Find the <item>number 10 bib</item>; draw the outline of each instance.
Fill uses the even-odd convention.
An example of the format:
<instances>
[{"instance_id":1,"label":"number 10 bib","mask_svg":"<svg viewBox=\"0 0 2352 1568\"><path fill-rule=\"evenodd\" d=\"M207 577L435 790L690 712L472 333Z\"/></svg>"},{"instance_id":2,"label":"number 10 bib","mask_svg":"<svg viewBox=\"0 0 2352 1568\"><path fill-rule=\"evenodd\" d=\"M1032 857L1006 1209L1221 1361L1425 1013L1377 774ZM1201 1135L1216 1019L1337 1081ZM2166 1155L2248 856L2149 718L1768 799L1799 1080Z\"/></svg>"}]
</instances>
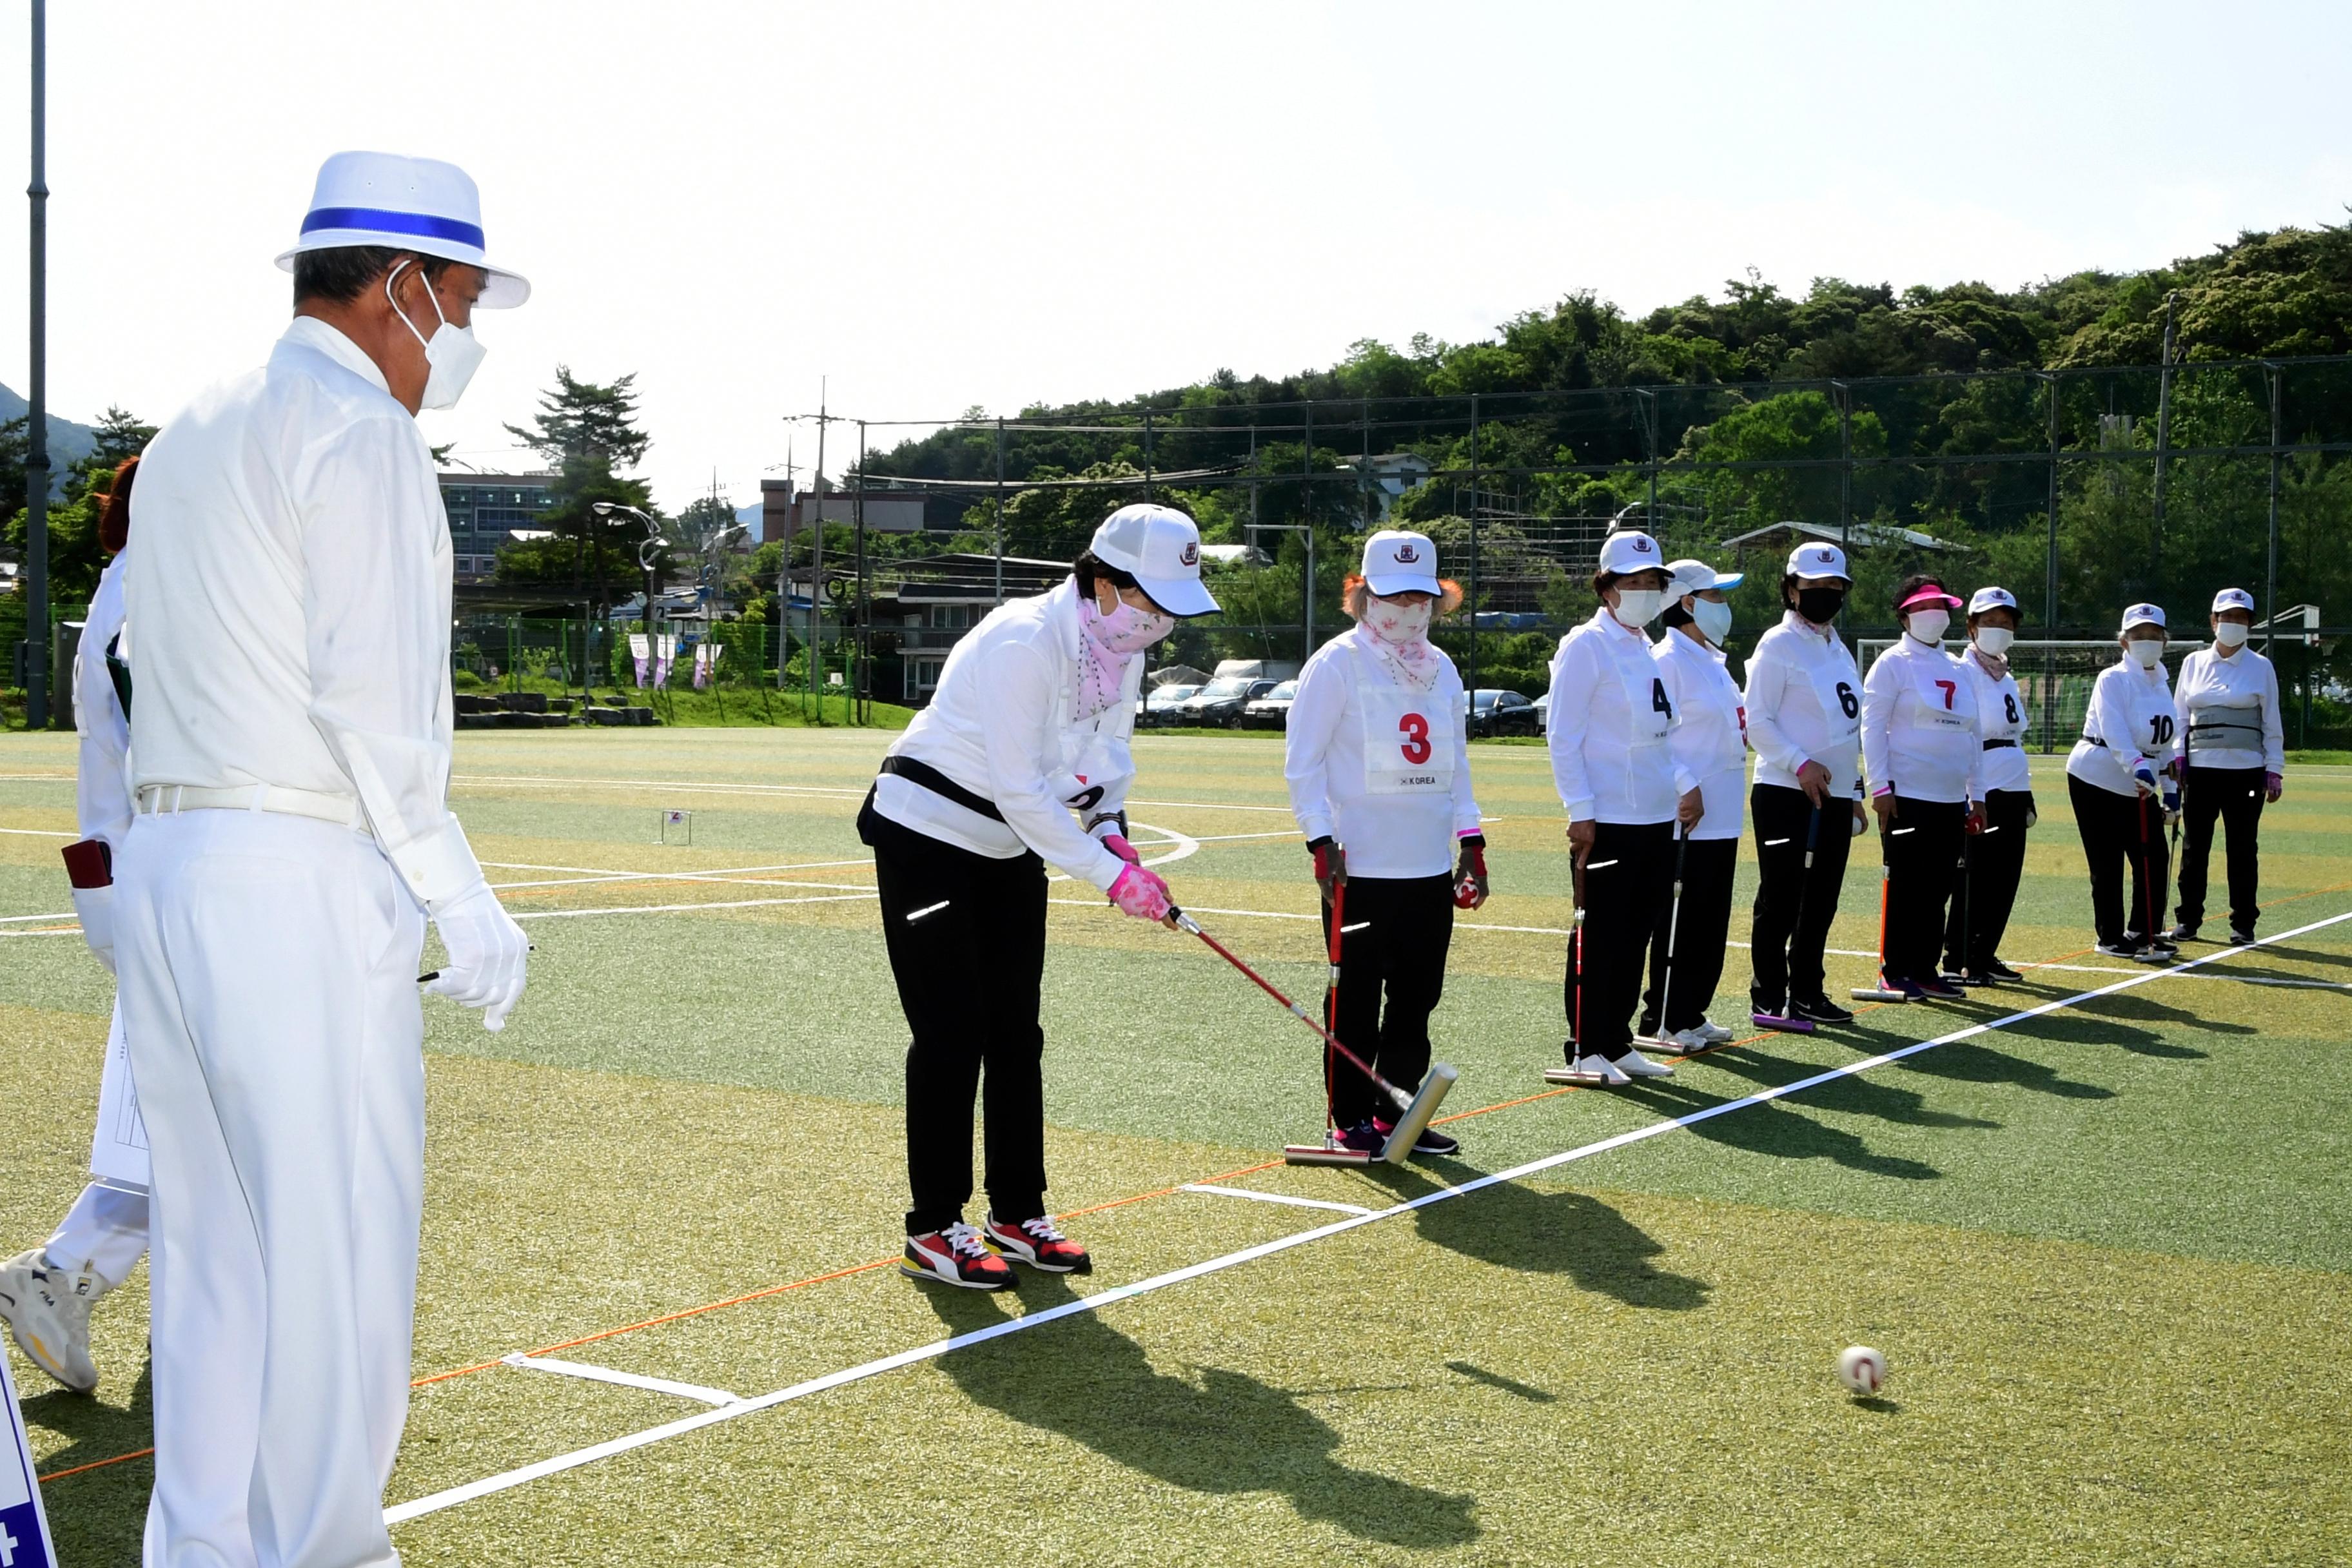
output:
<instances>
[{"instance_id":1,"label":"number 10 bib","mask_svg":"<svg viewBox=\"0 0 2352 1568\"><path fill-rule=\"evenodd\" d=\"M1445 695L1440 691L1417 691L1367 680L1359 687L1363 710L1366 794L1450 794L1454 768L1449 715L1444 711Z\"/></svg>"}]
</instances>

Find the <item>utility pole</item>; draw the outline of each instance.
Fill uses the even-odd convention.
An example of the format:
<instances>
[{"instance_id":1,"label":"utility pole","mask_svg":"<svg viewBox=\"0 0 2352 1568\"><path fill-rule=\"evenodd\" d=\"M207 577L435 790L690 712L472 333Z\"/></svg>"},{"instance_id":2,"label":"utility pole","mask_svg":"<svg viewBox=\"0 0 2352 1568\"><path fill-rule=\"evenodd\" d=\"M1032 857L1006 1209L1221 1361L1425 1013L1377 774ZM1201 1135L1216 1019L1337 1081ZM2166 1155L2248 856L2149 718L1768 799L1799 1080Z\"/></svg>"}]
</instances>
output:
<instances>
[{"instance_id":1,"label":"utility pole","mask_svg":"<svg viewBox=\"0 0 2352 1568\"><path fill-rule=\"evenodd\" d=\"M1471 498L1468 521L1470 558L1468 656L1465 689L1474 712L1478 668L1477 593L1479 585L1478 559L1480 494L1478 485L1479 394L1470 394L1470 450Z\"/></svg>"},{"instance_id":2,"label":"utility pole","mask_svg":"<svg viewBox=\"0 0 2352 1568\"><path fill-rule=\"evenodd\" d=\"M2175 351L2175 308L2178 291L2166 294L2165 322L2160 361L2158 425L2154 472L2153 526L2151 544L2149 597L2157 597L2160 587L2156 580L2161 571L2169 443L2169 416Z\"/></svg>"},{"instance_id":3,"label":"utility pole","mask_svg":"<svg viewBox=\"0 0 2352 1568\"><path fill-rule=\"evenodd\" d=\"M31 112L29 205L29 352L26 484L26 683L28 729L40 730L49 723L51 635L48 595L47 506L50 484L46 402L46 204L48 193L45 178L45 0L31 0Z\"/></svg>"},{"instance_id":4,"label":"utility pole","mask_svg":"<svg viewBox=\"0 0 2352 1568\"><path fill-rule=\"evenodd\" d=\"M867 589L867 549L863 505L866 453L866 422L860 418L858 466L853 495L853 510L856 547L856 589L854 663L845 692L850 722L864 722L870 700L870 632L868 628L870 600Z\"/></svg>"},{"instance_id":5,"label":"utility pole","mask_svg":"<svg viewBox=\"0 0 2352 1568\"><path fill-rule=\"evenodd\" d=\"M2047 552L2045 561L2045 603L2044 637L2054 640L2058 637L2059 598L2059 527L2061 483L2060 382L2055 374L2046 374L2044 378L2048 405L2049 467L2047 479ZM2054 748L2057 700L2054 647L2045 647L2040 703L2042 712L2042 751L2048 752Z\"/></svg>"},{"instance_id":6,"label":"utility pole","mask_svg":"<svg viewBox=\"0 0 2352 1568\"><path fill-rule=\"evenodd\" d=\"M999 416L996 421L995 443L996 489L995 496L994 570L993 603L1001 607L1004 601L1003 573L1004 551L1004 490L1006 476L1006 460L1003 417Z\"/></svg>"},{"instance_id":7,"label":"utility pole","mask_svg":"<svg viewBox=\"0 0 2352 1568\"><path fill-rule=\"evenodd\" d=\"M2275 634L2279 542L2279 510L2281 474L2284 386L2282 367L2274 363L2266 365L2271 407L2271 450L2269 456L2267 534L2264 656L2270 657Z\"/></svg>"},{"instance_id":8,"label":"utility pole","mask_svg":"<svg viewBox=\"0 0 2352 1568\"><path fill-rule=\"evenodd\" d=\"M787 461L784 466L787 487L785 547L780 553L774 618L777 631L778 689L782 690L785 685L786 647L789 609L791 516L798 502L796 481L797 468L793 460L793 445L788 436Z\"/></svg>"},{"instance_id":9,"label":"utility pole","mask_svg":"<svg viewBox=\"0 0 2352 1568\"><path fill-rule=\"evenodd\" d=\"M816 480L817 505L813 542L812 569L806 667L809 692L815 704L815 722L823 725L822 695L818 681L822 623L821 597L824 519L824 445L829 420L826 379L821 378L819 436Z\"/></svg>"}]
</instances>

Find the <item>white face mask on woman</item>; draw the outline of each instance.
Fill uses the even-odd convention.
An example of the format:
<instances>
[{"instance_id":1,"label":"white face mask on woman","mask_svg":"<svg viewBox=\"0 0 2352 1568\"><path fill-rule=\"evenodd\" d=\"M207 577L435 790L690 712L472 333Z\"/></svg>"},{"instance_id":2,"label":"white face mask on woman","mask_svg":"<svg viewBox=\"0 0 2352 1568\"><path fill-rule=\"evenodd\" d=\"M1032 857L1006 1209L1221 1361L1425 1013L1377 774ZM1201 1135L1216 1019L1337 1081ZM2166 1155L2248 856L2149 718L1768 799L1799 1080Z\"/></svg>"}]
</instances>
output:
<instances>
[{"instance_id":1,"label":"white face mask on woman","mask_svg":"<svg viewBox=\"0 0 2352 1568\"><path fill-rule=\"evenodd\" d=\"M2234 649L2245 644L2248 639L2251 628L2248 625L2231 621L2224 621L2215 624L2212 639L2220 647Z\"/></svg>"},{"instance_id":2,"label":"white face mask on woman","mask_svg":"<svg viewBox=\"0 0 2352 1568\"><path fill-rule=\"evenodd\" d=\"M1977 629L1974 639L1979 648L1988 656L1998 658L2006 655L2015 639L2015 631L2005 627L1987 626Z\"/></svg>"},{"instance_id":3,"label":"white face mask on woman","mask_svg":"<svg viewBox=\"0 0 2352 1568\"><path fill-rule=\"evenodd\" d=\"M1939 607L1928 607L1909 613L1906 625L1909 635L1916 640L1932 647L1937 645L1950 624L1949 610Z\"/></svg>"},{"instance_id":4,"label":"white face mask on woman","mask_svg":"<svg viewBox=\"0 0 2352 1568\"><path fill-rule=\"evenodd\" d=\"M1433 606L1429 603L1406 604L1372 596L1367 602L1363 624L1381 641L1400 646L1425 639L1432 619Z\"/></svg>"},{"instance_id":5,"label":"white face mask on woman","mask_svg":"<svg viewBox=\"0 0 2352 1568\"><path fill-rule=\"evenodd\" d=\"M1720 647L1733 625L1733 612L1731 605L1694 597L1690 612L1698 629L1711 645Z\"/></svg>"},{"instance_id":6,"label":"white face mask on woman","mask_svg":"<svg viewBox=\"0 0 2352 1568\"><path fill-rule=\"evenodd\" d=\"M1618 603L1612 607L1612 614L1628 629L1640 630L1662 613L1668 595L1663 589L1619 589Z\"/></svg>"},{"instance_id":7,"label":"white face mask on woman","mask_svg":"<svg viewBox=\"0 0 2352 1568\"><path fill-rule=\"evenodd\" d=\"M2126 654L2137 667L2143 669L2156 668L2162 661L2166 646L2163 638L2134 639L2125 644Z\"/></svg>"},{"instance_id":8,"label":"white face mask on woman","mask_svg":"<svg viewBox=\"0 0 2352 1568\"><path fill-rule=\"evenodd\" d=\"M440 323L428 340L393 298L393 285L404 268L414 264L402 260L386 275L385 292L396 313L424 348L429 373L420 401L420 407L439 410L455 406L488 351L473 335L470 327L460 327L447 321L427 278L425 293Z\"/></svg>"}]
</instances>

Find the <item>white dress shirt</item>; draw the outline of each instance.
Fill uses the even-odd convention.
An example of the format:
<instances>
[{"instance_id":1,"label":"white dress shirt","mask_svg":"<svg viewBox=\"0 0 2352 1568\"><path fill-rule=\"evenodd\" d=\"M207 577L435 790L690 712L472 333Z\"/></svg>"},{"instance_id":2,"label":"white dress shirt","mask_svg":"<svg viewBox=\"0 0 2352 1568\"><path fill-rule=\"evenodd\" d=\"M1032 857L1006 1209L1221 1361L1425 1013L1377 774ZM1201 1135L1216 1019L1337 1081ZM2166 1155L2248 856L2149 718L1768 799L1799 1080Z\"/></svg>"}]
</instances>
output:
<instances>
[{"instance_id":1,"label":"white dress shirt","mask_svg":"<svg viewBox=\"0 0 2352 1568\"><path fill-rule=\"evenodd\" d=\"M2030 766L2021 744L2032 722L2013 673L2005 673L1997 680L1982 664L1973 646L1958 659L1969 678L1977 703L1979 740L1983 747L1978 784L1986 793L1997 791L2031 792ZM2000 746L1990 744L2002 740L2011 743Z\"/></svg>"},{"instance_id":2,"label":"white dress shirt","mask_svg":"<svg viewBox=\"0 0 2352 1568\"><path fill-rule=\"evenodd\" d=\"M2201 649L2186 657L2174 693L2177 731L2173 755L2187 754L2192 766L2220 769L2257 769L2284 773L2284 752L2278 682L2271 660L2243 645L2234 655L2225 658L2215 648ZM2192 746L2190 730L2200 725L2204 728Z\"/></svg>"},{"instance_id":3,"label":"white dress shirt","mask_svg":"<svg viewBox=\"0 0 2352 1568\"><path fill-rule=\"evenodd\" d=\"M2132 797L2139 793L2132 771L2143 761L2158 769L2173 753L2177 719L2174 712L2168 673L2162 664L2144 670L2126 658L2102 670L2096 679L2084 719L2083 735L2069 756L2067 773L2110 793Z\"/></svg>"},{"instance_id":4,"label":"white dress shirt","mask_svg":"<svg viewBox=\"0 0 2352 1568\"><path fill-rule=\"evenodd\" d=\"M1480 814L1471 791L1464 688L1450 657L1433 647L1436 677L1426 690L1402 676L1369 630L1360 626L1323 645L1306 664L1286 719L1284 770L1295 816L1309 841L1330 836L1343 847L1349 873L1378 878L1427 878L1451 872L1455 838L1479 830Z\"/></svg>"},{"instance_id":5,"label":"white dress shirt","mask_svg":"<svg viewBox=\"0 0 2352 1568\"><path fill-rule=\"evenodd\" d=\"M1556 787L1571 820L1637 825L1672 821L1679 797L1668 740L1675 715L1644 633L1626 628L1605 605L1590 620L1565 636L1551 664L1547 732Z\"/></svg>"},{"instance_id":6,"label":"white dress shirt","mask_svg":"<svg viewBox=\"0 0 2352 1568\"><path fill-rule=\"evenodd\" d=\"M1145 656L1129 658L1118 700L1098 714L1074 719L1084 660L1076 581L1070 578L1045 595L1008 602L992 612L950 650L931 703L918 713L888 753L923 763L997 807L1005 820L988 818L906 777L884 773L876 782L876 810L892 822L985 857L1008 860L1031 851L1073 876L1107 890L1126 867L1099 839L1116 830L1135 769L1129 748ZM1072 814L1081 808L1096 829L1090 834Z\"/></svg>"},{"instance_id":7,"label":"white dress shirt","mask_svg":"<svg viewBox=\"0 0 2352 1568\"><path fill-rule=\"evenodd\" d=\"M1961 803L1976 798L1982 752L1975 687L1958 663L1937 644L1928 644L1906 634L1874 660L1865 682L1861 720L1865 773L1870 792L1935 803Z\"/></svg>"},{"instance_id":8,"label":"white dress shirt","mask_svg":"<svg viewBox=\"0 0 2352 1568\"><path fill-rule=\"evenodd\" d=\"M1671 627L1655 646L1652 654L1677 719L1667 740L1678 794L1699 788L1705 814L1687 836L1694 839L1736 839L1741 836L1744 820L1747 750L1744 698L1726 668L1726 654Z\"/></svg>"},{"instance_id":9,"label":"white dress shirt","mask_svg":"<svg viewBox=\"0 0 2352 1568\"><path fill-rule=\"evenodd\" d=\"M132 784L230 790L273 788L348 799L407 888L429 910L478 886L482 874L446 798L451 764L451 550L433 460L425 438L365 353L324 321L298 316L261 369L204 393L152 441L131 502L136 537L125 589L132 637Z\"/></svg>"},{"instance_id":10,"label":"white dress shirt","mask_svg":"<svg viewBox=\"0 0 2352 1568\"><path fill-rule=\"evenodd\" d=\"M119 856L133 816L128 769L129 724L106 660L106 646L124 629L123 584L128 552L108 564L90 602L73 668L73 709L78 734L77 821L82 838L100 838ZM127 637L121 653L128 657Z\"/></svg>"},{"instance_id":11,"label":"white dress shirt","mask_svg":"<svg viewBox=\"0 0 2352 1568\"><path fill-rule=\"evenodd\" d=\"M1758 754L1755 783L1798 789L1798 770L1807 761L1817 763L1828 771L1832 795L1859 795L1858 755L1863 681L1849 650L1832 628L1817 628L1790 608L1780 624L1766 631L1747 663L1746 704L1749 742Z\"/></svg>"}]
</instances>

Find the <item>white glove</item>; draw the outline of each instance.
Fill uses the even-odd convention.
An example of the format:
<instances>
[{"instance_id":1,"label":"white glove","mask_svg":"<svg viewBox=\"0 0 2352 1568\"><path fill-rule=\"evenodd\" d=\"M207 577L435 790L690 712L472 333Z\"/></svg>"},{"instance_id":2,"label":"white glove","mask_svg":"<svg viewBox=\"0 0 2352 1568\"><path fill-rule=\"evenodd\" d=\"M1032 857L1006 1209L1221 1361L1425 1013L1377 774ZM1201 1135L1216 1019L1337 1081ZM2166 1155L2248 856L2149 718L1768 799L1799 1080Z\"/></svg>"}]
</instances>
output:
<instances>
[{"instance_id":1,"label":"white glove","mask_svg":"<svg viewBox=\"0 0 2352 1568\"><path fill-rule=\"evenodd\" d=\"M432 917L447 952L445 964L425 988L467 1006L482 1008L485 1029L498 1033L524 992L528 940L519 925L508 915L487 882L478 882L472 889L446 901Z\"/></svg>"},{"instance_id":2,"label":"white glove","mask_svg":"<svg viewBox=\"0 0 2352 1568\"><path fill-rule=\"evenodd\" d=\"M92 954L113 974L116 971L115 945L111 907L114 889L110 885L96 888L74 888L70 891L85 942Z\"/></svg>"}]
</instances>

